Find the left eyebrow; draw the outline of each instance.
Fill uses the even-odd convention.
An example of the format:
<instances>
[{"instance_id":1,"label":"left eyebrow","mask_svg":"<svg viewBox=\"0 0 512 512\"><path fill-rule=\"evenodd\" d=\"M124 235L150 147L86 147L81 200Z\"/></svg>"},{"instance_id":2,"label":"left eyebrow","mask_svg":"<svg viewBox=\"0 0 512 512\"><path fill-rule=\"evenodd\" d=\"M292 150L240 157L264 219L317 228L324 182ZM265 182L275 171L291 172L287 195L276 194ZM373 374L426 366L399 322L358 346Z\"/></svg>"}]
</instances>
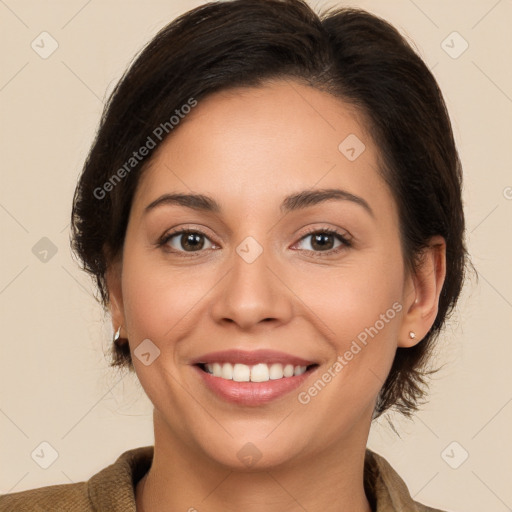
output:
<instances>
[{"instance_id":1,"label":"left eyebrow","mask_svg":"<svg viewBox=\"0 0 512 512\"><path fill-rule=\"evenodd\" d=\"M352 202L364 208L375 219L375 215L369 204L361 197L341 189L315 189L313 190L306 190L287 196L283 201L280 208L281 212L285 213L302 209L316 205L320 203L332 200L343 200ZM208 212L220 213L222 209L217 201L210 197L202 194L191 194L173 193L171 194L164 194L146 206L145 213L159 206L168 205L179 205L196 210Z\"/></svg>"},{"instance_id":2,"label":"left eyebrow","mask_svg":"<svg viewBox=\"0 0 512 512\"><path fill-rule=\"evenodd\" d=\"M312 206L326 201L335 200L343 200L350 201L364 208L371 216L375 218L374 212L366 200L361 197L341 189L334 189L322 189L306 190L286 197L283 202L280 208L282 212L288 212Z\"/></svg>"}]
</instances>

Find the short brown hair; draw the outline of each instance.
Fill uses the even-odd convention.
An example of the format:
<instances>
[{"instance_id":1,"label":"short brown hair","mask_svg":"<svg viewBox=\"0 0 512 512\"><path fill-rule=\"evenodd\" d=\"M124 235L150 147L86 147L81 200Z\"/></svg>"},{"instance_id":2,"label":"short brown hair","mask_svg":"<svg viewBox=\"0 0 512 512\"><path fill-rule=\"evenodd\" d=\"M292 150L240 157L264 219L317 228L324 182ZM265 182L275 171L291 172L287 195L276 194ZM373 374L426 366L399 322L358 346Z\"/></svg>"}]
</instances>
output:
<instances>
[{"instance_id":1,"label":"short brown hair","mask_svg":"<svg viewBox=\"0 0 512 512\"><path fill-rule=\"evenodd\" d=\"M86 270L95 277L103 305L107 306L109 301L105 278L107 267L122 250L131 204L139 180L150 159L150 155L140 161L137 167L100 197L97 192L145 141L154 128L167 120L191 97L198 101L215 92L234 87L258 86L271 79L291 78L328 92L353 105L370 121L368 128L380 151L382 175L389 185L398 206L404 260L409 270L415 270L419 257L433 235L442 235L447 243L447 268L437 316L432 327L423 340L412 348L398 348L390 373L380 393L375 416L392 406L407 415L414 411L424 394L426 366L433 344L459 296L464 278L467 256L464 239L464 219L461 196L462 172L445 103L435 79L423 61L393 26L376 16L362 10L350 8L334 8L317 15L304 0L234 0L227 2L211 2L183 14L160 31L141 52L116 86L105 107L98 132L86 161L75 192L72 213L72 246ZM129 347L112 345L113 366L133 367Z\"/></svg>"}]
</instances>

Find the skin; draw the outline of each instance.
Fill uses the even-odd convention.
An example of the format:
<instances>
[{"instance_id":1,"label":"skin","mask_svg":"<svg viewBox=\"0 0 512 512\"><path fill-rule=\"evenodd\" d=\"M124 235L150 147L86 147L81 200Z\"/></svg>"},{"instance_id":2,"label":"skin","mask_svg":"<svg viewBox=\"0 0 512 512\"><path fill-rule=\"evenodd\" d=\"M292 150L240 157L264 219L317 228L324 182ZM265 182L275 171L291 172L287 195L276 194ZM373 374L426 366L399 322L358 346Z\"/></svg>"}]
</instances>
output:
<instances>
[{"instance_id":1,"label":"skin","mask_svg":"<svg viewBox=\"0 0 512 512\"><path fill-rule=\"evenodd\" d=\"M399 237L399 222L396 204L378 169L378 149L366 131L364 121L351 106L326 93L292 81L274 81L259 87L220 92L203 99L157 150L135 193L122 258L110 267L107 276L113 324L130 343L136 373L154 408L155 451L152 467L136 488L137 511L255 511L366 512L371 510L363 489L363 459L376 397L390 369L397 346L408 347L420 342L435 321L441 288L445 277L445 243L441 237L434 237L416 274L406 273ZM234 348L247 350L274 349L318 362L319 367L299 389L260 407L240 406L223 401L205 387L190 364L193 359L208 352ZM307 405L298 402L298 393L307 389L346 352L357 335L376 322L396 302L402 308ZM279 208L284 197L305 189L341 188L366 200L374 215L351 200L330 200L284 215ZM216 199L222 210L217 213L198 211L179 205L162 205L145 213L145 207L166 192L201 193ZM172 229L193 228L204 232L203 247L187 252L186 239L178 235L162 247L157 241ZM333 236L323 251L305 230L331 228L352 240L348 247ZM349 161L337 147L351 133L365 143L366 150L354 161ZM248 235L256 239L264 252L250 265L235 250ZM132 352L147 337L160 349L160 356L146 367ZM262 457L249 468L236 453L249 442L256 446ZM322 252L342 247L339 253L327 255Z\"/></svg>"}]
</instances>

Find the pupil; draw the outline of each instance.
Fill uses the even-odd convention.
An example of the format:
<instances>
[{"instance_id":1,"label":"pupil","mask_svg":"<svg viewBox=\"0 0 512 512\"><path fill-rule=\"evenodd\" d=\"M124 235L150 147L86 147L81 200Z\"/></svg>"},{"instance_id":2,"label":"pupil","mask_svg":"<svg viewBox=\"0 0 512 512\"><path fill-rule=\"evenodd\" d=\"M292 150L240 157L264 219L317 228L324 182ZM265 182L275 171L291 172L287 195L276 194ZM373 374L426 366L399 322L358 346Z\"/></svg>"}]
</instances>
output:
<instances>
[{"instance_id":1,"label":"pupil","mask_svg":"<svg viewBox=\"0 0 512 512\"><path fill-rule=\"evenodd\" d=\"M202 236L196 233L189 233L185 238L185 243L184 245L182 244L185 250L192 250L195 248L201 248L204 244L204 240L203 243L198 243L199 239Z\"/></svg>"},{"instance_id":2,"label":"pupil","mask_svg":"<svg viewBox=\"0 0 512 512\"><path fill-rule=\"evenodd\" d=\"M312 242L313 248L317 243L319 248L325 249L327 248L328 249L332 247L326 247L327 244L329 246L332 245L332 240L330 245L328 242L326 244L325 238L330 238L332 239L332 235L328 234L318 234L313 237L313 244Z\"/></svg>"}]
</instances>

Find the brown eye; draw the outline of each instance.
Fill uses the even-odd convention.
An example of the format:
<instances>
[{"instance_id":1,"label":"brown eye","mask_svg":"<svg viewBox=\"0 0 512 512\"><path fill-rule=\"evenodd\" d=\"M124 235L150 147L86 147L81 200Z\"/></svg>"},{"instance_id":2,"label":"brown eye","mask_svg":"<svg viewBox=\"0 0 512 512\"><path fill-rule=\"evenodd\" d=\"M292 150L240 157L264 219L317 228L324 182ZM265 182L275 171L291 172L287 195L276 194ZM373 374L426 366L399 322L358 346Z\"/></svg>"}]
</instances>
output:
<instances>
[{"instance_id":1,"label":"brown eye","mask_svg":"<svg viewBox=\"0 0 512 512\"><path fill-rule=\"evenodd\" d=\"M335 253L351 245L349 241L340 233L335 230L329 229L318 229L309 233L305 236L301 238L300 243L310 239L309 246L302 249L309 252L320 253ZM335 244L339 241L338 245Z\"/></svg>"},{"instance_id":2,"label":"brown eye","mask_svg":"<svg viewBox=\"0 0 512 512\"><path fill-rule=\"evenodd\" d=\"M205 246L207 240L211 247L206 247L207 249L213 247L213 245L205 234L199 231L191 230L182 230L166 235L160 244L171 248L173 251L180 252L200 252Z\"/></svg>"}]
</instances>

